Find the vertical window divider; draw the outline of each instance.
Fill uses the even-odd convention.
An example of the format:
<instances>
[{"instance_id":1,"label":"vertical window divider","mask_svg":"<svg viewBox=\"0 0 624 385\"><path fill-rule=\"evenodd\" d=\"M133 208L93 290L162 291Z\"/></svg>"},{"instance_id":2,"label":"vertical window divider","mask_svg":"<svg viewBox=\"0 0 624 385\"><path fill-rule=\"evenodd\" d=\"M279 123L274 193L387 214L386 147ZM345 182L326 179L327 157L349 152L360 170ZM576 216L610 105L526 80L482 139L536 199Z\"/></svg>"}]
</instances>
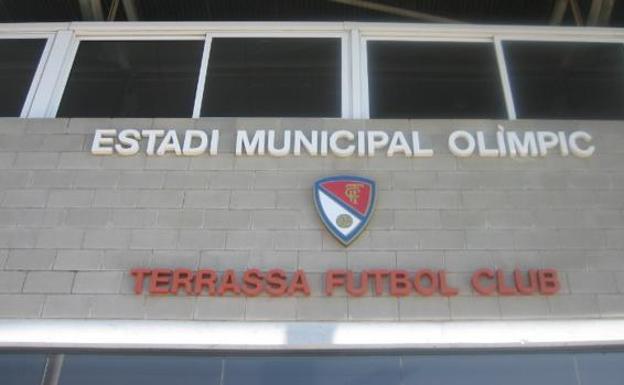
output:
<instances>
[{"instance_id":1,"label":"vertical window divider","mask_svg":"<svg viewBox=\"0 0 624 385\"><path fill-rule=\"evenodd\" d=\"M50 47L50 51L41 74L28 114L29 118L39 118L54 117L58 106L58 101L63 87L62 78L69 70L67 66L71 66L71 60L68 62L71 50L77 48L77 44L73 32L69 30L65 30L57 32Z\"/></svg>"},{"instance_id":2,"label":"vertical window divider","mask_svg":"<svg viewBox=\"0 0 624 385\"><path fill-rule=\"evenodd\" d=\"M212 41L212 38L210 34L206 34L203 52L200 67L194 103L192 118L200 118L203 99L209 59Z\"/></svg>"},{"instance_id":3,"label":"vertical window divider","mask_svg":"<svg viewBox=\"0 0 624 385\"><path fill-rule=\"evenodd\" d=\"M500 78L502 84L508 118L510 120L516 120L517 118L510 81L503 49L502 45L502 41L500 37L494 36L494 46L499 70Z\"/></svg>"},{"instance_id":4,"label":"vertical window divider","mask_svg":"<svg viewBox=\"0 0 624 385\"><path fill-rule=\"evenodd\" d=\"M360 34L358 29L352 29L349 36L350 48L348 55L350 67L350 83L351 87L348 87L350 92L350 105L351 113L348 117L343 114L343 118L361 118L361 86L360 39ZM348 58L343 57L343 61Z\"/></svg>"},{"instance_id":5,"label":"vertical window divider","mask_svg":"<svg viewBox=\"0 0 624 385\"><path fill-rule=\"evenodd\" d=\"M54 36L47 37L45 46L41 54L41 56L34 75L21 111L20 116L21 118L25 118L29 117L30 112L35 95L39 86L39 83L42 77L50 52L52 46L54 41Z\"/></svg>"},{"instance_id":6,"label":"vertical window divider","mask_svg":"<svg viewBox=\"0 0 624 385\"><path fill-rule=\"evenodd\" d=\"M360 104L360 114L359 118L364 119L370 119L369 91L368 61L367 46L367 38L360 38L358 42L360 49L360 70L359 74L360 84L360 93L361 97Z\"/></svg>"},{"instance_id":7,"label":"vertical window divider","mask_svg":"<svg viewBox=\"0 0 624 385\"><path fill-rule=\"evenodd\" d=\"M354 81L355 71L353 49L354 41L355 41L353 36L354 30L352 30L348 33L341 37L341 58L340 62L341 70L341 118L345 119L352 118L356 112L354 108L354 100L358 97L355 88L356 86Z\"/></svg>"}]
</instances>

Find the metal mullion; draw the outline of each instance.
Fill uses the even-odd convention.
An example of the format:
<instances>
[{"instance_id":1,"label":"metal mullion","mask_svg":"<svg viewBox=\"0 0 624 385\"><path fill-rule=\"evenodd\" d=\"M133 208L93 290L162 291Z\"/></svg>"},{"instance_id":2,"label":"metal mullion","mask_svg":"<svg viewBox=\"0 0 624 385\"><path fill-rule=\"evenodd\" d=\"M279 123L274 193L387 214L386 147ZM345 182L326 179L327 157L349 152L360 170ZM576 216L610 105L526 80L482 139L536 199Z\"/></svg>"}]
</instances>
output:
<instances>
[{"instance_id":1,"label":"metal mullion","mask_svg":"<svg viewBox=\"0 0 624 385\"><path fill-rule=\"evenodd\" d=\"M507 114L509 120L516 120L517 118L510 82L503 49L501 39L495 36L494 41L495 52L499 70L499 74L502 84Z\"/></svg>"},{"instance_id":2,"label":"metal mullion","mask_svg":"<svg viewBox=\"0 0 624 385\"><path fill-rule=\"evenodd\" d=\"M206 34L203 52L201 61L199 74L196 88L196 92L194 102L193 113L192 118L199 118L201 114L201 110L202 106L208 65L211 48L212 41L212 37L208 34Z\"/></svg>"}]
</instances>

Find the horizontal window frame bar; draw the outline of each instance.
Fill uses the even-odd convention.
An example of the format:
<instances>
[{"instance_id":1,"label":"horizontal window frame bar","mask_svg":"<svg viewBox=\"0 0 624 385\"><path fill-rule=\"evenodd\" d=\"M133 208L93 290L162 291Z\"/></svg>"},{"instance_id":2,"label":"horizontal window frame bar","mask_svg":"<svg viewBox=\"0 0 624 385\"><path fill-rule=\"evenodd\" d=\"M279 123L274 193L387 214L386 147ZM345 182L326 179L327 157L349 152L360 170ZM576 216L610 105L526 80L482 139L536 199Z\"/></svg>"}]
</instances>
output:
<instances>
[{"instance_id":1,"label":"horizontal window frame bar","mask_svg":"<svg viewBox=\"0 0 624 385\"><path fill-rule=\"evenodd\" d=\"M434 351L454 349L513 349L522 350L545 348L624 347L624 319L577 319L570 320L479 321L427 322L362 322L358 323L332 322L213 322L198 323L192 321L102 320L0 320L0 350L19 349L99 349L103 350L150 349L193 351L256 351L316 351L417 349Z\"/></svg>"}]
</instances>

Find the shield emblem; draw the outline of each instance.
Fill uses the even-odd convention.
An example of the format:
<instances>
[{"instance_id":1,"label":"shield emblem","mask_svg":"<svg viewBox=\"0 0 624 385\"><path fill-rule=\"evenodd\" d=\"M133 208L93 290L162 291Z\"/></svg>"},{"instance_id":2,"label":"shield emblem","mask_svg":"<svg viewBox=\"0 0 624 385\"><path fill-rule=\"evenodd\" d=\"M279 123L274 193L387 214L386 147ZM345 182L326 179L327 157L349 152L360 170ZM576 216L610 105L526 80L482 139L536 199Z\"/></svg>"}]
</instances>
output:
<instances>
[{"instance_id":1,"label":"shield emblem","mask_svg":"<svg viewBox=\"0 0 624 385\"><path fill-rule=\"evenodd\" d=\"M365 228L371 216L374 207L376 192L375 181L366 178L354 176L335 176L317 180L314 185L314 199L317 211L322 221L330 232L345 246L351 243Z\"/></svg>"}]
</instances>

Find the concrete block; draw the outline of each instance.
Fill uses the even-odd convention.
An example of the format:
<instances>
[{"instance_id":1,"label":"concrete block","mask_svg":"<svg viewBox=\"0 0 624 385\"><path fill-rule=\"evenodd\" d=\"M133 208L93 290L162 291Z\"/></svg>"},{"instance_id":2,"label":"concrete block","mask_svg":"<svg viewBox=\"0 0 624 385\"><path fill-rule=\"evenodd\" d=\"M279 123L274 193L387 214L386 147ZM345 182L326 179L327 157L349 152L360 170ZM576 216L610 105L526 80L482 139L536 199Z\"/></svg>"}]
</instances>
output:
<instances>
[{"instance_id":1,"label":"concrete block","mask_svg":"<svg viewBox=\"0 0 624 385\"><path fill-rule=\"evenodd\" d=\"M132 228L155 227L157 223L158 213L158 209L136 209L127 208L123 209L116 209L112 210L110 220L113 227L118 228Z\"/></svg>"},{"instance_id":2,"label":"concrete block","mask_svg":"<svg viewBox=\"0 0 624 385\"><path fill-rule=\"evenodd\" d=\"M490 250L509 249L513 249L514 245L514 234L510 231L486 230L467 230L466 235L467 249L483 249Z\"/></svg>"},{"instance_id":3,"label":"concrete block","mask_svg":"<svg viewBox=\"0 0 624 385\"><path fill-rule=\"evenodd\" d=\"M175 249L178 237L178 230L133 230L130 243L130 248L135 249Z\"/></svg>"},{"instance_id":4,"label":"concrete block","mask_svg":"<svg viewBox=\"0 0 624 385\"><path fill-rule=\"evenodd\" d=\"M122 172L119 178L118 187L120 189L158 189L163 186L165 177L164 173L160 171L147 171L144 170L140 171L126 171Z\"/></svg>"},{"instance_id":5,"label":"concrete block","mask_svg":"<svg viewBox=\"0 0 624 385\"><path fill-rule=\"evenodd\" d=\"M81 170L72 172L75 176L72 186L78 188L113 188L117 186L119 179L119 171L113 170L90 170L86 171Z\"/></svg>"},{"instance_id":6,"label":"concrete block","mask_svg":"<svg viewBox=\"0 0 624 385\"><path fill-rule=\"evenodd\" d=\"M400 230L407 229L436 229L441 228L440 211L436 210L397 210L394 212L395 228Z\"/></svg>"},{"instance_id":7,"label":"concrete block","mask_svg":"<svg viewBox=\"0 0 624 385\"><path fill-rule=\"evenodd\" d=\"M322 247L322 241L321 232L312 230L288 231L281 231L273 232L273 243L276 250L320 250Z\"/></svg>"},{"instance_id":8,"label":"concrete block","mask_svg":"<svg viewBox=\"0 0 624 385\"><path fill-rule=\"evenodd\" d=\"M89 207L93 199L94 192L90 190L51 190L49 194L47 205L49 207Z\"/></svg>"},{"instance_id":9,"label":"concrete block","mask_svg":"<svg viewBox=\"0 0 624 385\"><path fill-rule=\"evenodd\" d=\"M416 201L418 209L456 209L460 207L460 200L461 196L458 191L442 191L438 190L434 191L425 191L416 191Z\"/></svg>"},{"instance_id":10,"label":"concrete block","mask_svg":"<svg viewBox=\"0 0 624 385\"><path fill-rule=\"evenodd\" d=\"M550 310L550 317L555 318L596 318L600 316L600 311L597 295L557 295L548 298Z\"/></svg>"},{"instance_id":11,"label":"concrete block","mask_svg":"<svg viewBox=\"0 0 624 385\"><path fill-rule=\"evenodd\" d=\"M525 210L493 210L487 212L486 219L488 227L503 229L519 229L530 228L534 226L535 220L531 211Z\"/></svg>"},{"instance_id":12,"label":"concrete block","mask_svg":"<svg viewBox=\"0 0 624 385\"><path fill-rule=\"evenodd\" d=\"M198 297L193 319L202 320L218 321L227 320L236 320L240 321L244 320L245 316L246 299L242 297Z\"/></svg>"},{"instance_id":13,"label":"concrete block","mask_svg":"<svg viewBox=\"0 0 624 385\"><path fill-rule=\"evenodd\" d=\"M69 249L75 249L80 248L84 235L85 231L69 228L59 228L53 229L42 229L38 231L36 246L38 248L56 248L60 249L64 248Z\"/></svg>"},{"instance_id":14,"label":"concrete block","mask_svg":"<svg viewBox=\"0 0 624 385\"><path fill-rule=\"evenodd\" d=\"M213 171L208 178L210 188L216 190L246 190L250 189L254 182L255 177L253 172L244 172L238 171L234 172L228 171Z\"/></svg>"},{"instance_id":15,"label":"concrete block","mask_svg":"<svg viewBox=\"0 0 624 385\"><path fill-rule=\"evenodd\" d=\"M0 295L0 317L5 318L25 318L30 319L35 318L39 318L41 314L45 299L45 296L41 295L23 295L9 294L7 295Z\"/></svg>"},{"instance_id":16,"label":"concrete block","mask_svg":"<svg viewBox=\"0 0 624 385\"><path fill-rule=\"evenodd\" d=\"M300 186L299 172L270 171L260 171L255 173L255 177L253 181L253 186L254 190L274 190L295 189Z\"/></svg>"},{"instance_id":17,"label":"concrete block","mask_svg":"<svg viewBox=\"0 0 624 385\"><path fill-rule=\"evenodd\" d=\"M17 169L39 170L44 169L55 169L59 161L59 153L53 152L22 152L18 153L14 163L14 168Z\"/></svg>"},{"instance_id":18,"label":"concrete block","mask_svg":"<svg viewBox=\"0 0 624 385\"><path fill-rule=\"evenodd\" d=\"M248 260L248 266L251 268L257 268L261 270L267 270L276 268L280 268L288 272L291 272L297 270L298 262L297 253L289 251L251 251Z\"/></svg>"},{"instance_id":19,"label":"concrete block","mask_svg":"<svg viewBox=\"0 0 624 385\"><path fill-rule=\"evenodd\" d=\"M187 157L179 157L171 155L160 157L153 157L147 156L145 162L145 170L188 170L190 163L191 159Z\"/></svg>"},{"instance_id":20,"label":"concrete block","mask_svg":"<svg viewBox=\"0 0 624 385\"><path fill-rule=\"evenodd\" d=\"M104 227L109 223L110 209L74 208L67 210L67 215L65 219L65 224L74 227Z\"/></svg>"},{"instance_id":21,"label":"concrete block","mask_svg":"<svg viewBox=\"0 0 624 385\"><path fill-rule=\"evenodd\" d=\"M98 295L93 297L93 304L91 312L91 317L98 319L140 319L144 318L145 312L145 297L132 295Z\"/></svg>"},{"instance_id":22,"label":"concrete block","mask_svg":"<svg viewBox=\"0 0 624 385\"><path fill-rule=\"evenodd\" d=\"M442 297L404 297L399 299L399 319L402 321L430 321L434 320L443 321L450 320L450 308L448 298Z\"/></svg>"},{"instance_id":23,"label":"concrete block","mask_svg":"<svg viewBox=\"0 0 624 385\"><path fill-rule=\"evenodd\" d=\"M130 243L130 232L125 230L108 228L110 229L88 229L85 234L84 243L84 248L93 249L126 249Z\"/></svg>"},{"instance_id":24,"label":"concrete block","mask_svg":"<svg viewBox=\"0 0 624 385\"><path fill-rule=\"evenodd\" d=\"M621 318L624 314L624 295L619 295L606 294L598 296L599 306L602 317L616 318Z\"/></svg>"},{"instance_id":25,"label":"concrete block","mask_svg":"<svg viewBox=\"0 0 624 385\"><path fill-rule=\"evenodd\" d=\"M103 256L103 252L100 250L58 250L53 267L54 270L97 270L101 267Z\"/></svg>"},{"instance_id":26,"label":"concrete block","mask_svg":"<svg viewBox=\"0 0 624 385\"><path fill-rule=\"evenodd\" d=\"M193 208L227 208L230 201L230 191L185 191L184 207Z\"/></svg>"},{"instance_id":27,"label":"concrete block","mask_svg":"<svg viewBox=\"0 0 624 385\"><path fill-rule=\"evenodd\" d=\"M137 207L156 208L177 208L181 207L184 199L184 191L164 190L144 190L140 194Z\"/></svg>"},{"instance_id":28,"label":"concrete block","mask_svg":"<svg viewBox=\"0 0 624 385\"><path fill-rule=\"evenodd\" d=\"M505 208L509 207L508 198L506 193L501 191L461 191L461 202L462 208L469 209L486 209Z\"/></svg>"},{"instance_id":29,"label":"concrete block","mask_svg":"<svg viewBox=\"0 0 624 385\"><path fill-rule=\"evenodd\" d=\"M429 230L425 231L419 231L416 233L416 237L419 241L420 245L420 249L424 250L445 249L463 249L465 246L465 235L463 231L449 230L440 230L432 231Z\"/></svg>"},{"instance_id":30,"label":"concrete block","mask_svg":"<svg viewBox=\"0 0 624 385\"><path fill-rule=\"evenodd\" d=\"M414 191L406 190L380 190L378 193L376 205L377 209L414 209L417 207L416 202L416 194Z\"/></svg>"},{"instance_id":31,"label":"concrete block","mask_svg":"<svg viewBox=\"0 0 624 385\"><path fill-rule=\"evenodd\" d=\"M456 320L483 319L483 320L492 319L501 319L501 313L499 303L497 297L476 297L470 296L468 297L460 296L449 298L451 313L451 319Z\"/></svg>"},{"instance_id":32,"label":"concrete block","mask_svg":"<svg viewBox=\"0 0 624 385\"><path fill-rule=\"evenodd\" d=\"M91 152L69 152L61 153L60 158L58 161L58 169L65 170L83 169L84 170L99 169L102 162L105 157L95 156L90 153Z\"/></svg>"},{"instance_id":33,"label":"concrete block","mask_svg":"<svg viewBox=\"0 0 624 385\"><path fill-rule=\"evenodd\" d=\"M250 229L251 225L251 212L246 210L218 210L210 209L204 211L205 218L203 222L203 226L205 229L224 230L239 230Z\"/></svg>"},{"instance_id":34,"label":"concrete block","mask_svg":"<svg viewBox=\"0 0 624 385\"><path fill-rule=\"evenodd\" d=\"M347 258L348 269L358 271L369 269L392 269L396 268L396 254L393 252L376 252L354 251L349 253L348 251Z\"/></svg>"},{"instance_id":35,"label":"concrete block","mask_svg":"<svg viewBox=\"0 0 624 385\"><path fill-rule=\"evenodd\" d=\"M392 188L399 190L428 190L437 187L436 172L416 172L410 171L406 172L402 171L392 172Z\"/></svg>"},{"instance_id":36,"label":"concrete block","mask_svg":"<svg viewBox=\"0 0 624 385\"><path fill-rule=\"evenodd\" d=\"M518 230L514 232L514 247L518 250L554 250L558 249L560 245L558 232L554 230L538 229L540 230Z\"/></svg>"},{"instance_id":37,"label":"concrete block","mask_svg":"<svg viewBox=\"0 0 624 385\"><path fill-rule=\"evenodd\" d=\"M286 298L278 298L256 297L254 298L247 298L246 303L245 319L251 321L294 321L297 317L297 298L292 297Z\"/></svg>"},{"instance_id":38,"label":"concrete block","mask_svg":"<svg viewBox=\"0 0 624 385\"><path fill-rule=\"evenodd\" d=\"M21 293L23 285L25 280L26 274L25 272L15 271L0 271L0 293Z\"/></svg>"},{"instance_id":39,"label":"concrete block","mask_svg":"<svg viewBox=\"0 0 624 385\"><path fill-rule=\"evenodd\" d=\"M433 269L442 269L444 266L444 259L443 252L437 251L418 251L401 251L397 252L397 268L413 271L424 268Z\"/></svg>"},{"instance_id":40,"label":"concrete block","mask_svg":"<svg viewBox=\"0 0 624 385\"><path fill-rule=\"evenodd\" d=\"M192 209L164 209L158 211L158 218L157 222L159 227L186 228L199 228L203 226L204 214L202 210Z\"/></svg>"},{"instance_id":41,"label":"concrete block","mask_svg":"<svg viewBox=\"0 0 624 385\"><path fill-rule=\"evenodd\" d=\"M182 189L186 190L193 189L203 189L207 188L209 182L209 178L211 174L207 172L195 171L190 172L186 171L169 171L165 173L164 188L167 189ZM162 176L162 171L158 173Z\"/></svg>"},{"instance_id":42,"label":"concrete block","mask_svg":"<svg viewBox=\"0 0 624 385\"><path fill-rule=\"evenodd\" d=\"M27 274L23 289L23 293L40 293L44 294L55 293L70 293L75 274L71 272L43 271L32 271Z\"/></svg>"},{"instance_id":43,"label":"concrete block","mask_svg":"<svg viewBox=\"0 0 624 385\"><path fill-rule=\"evenodd\" d=\"M298 228L299 214L296 210L259 210L253 211L252 222L252 228L262 230L294 229Z\"/></svg>"},{"instance_id":44,"label":"concrete block","mask_svg":"<svg viewBox=\"0 0 624 385\"><path fill-rule=\"evenodd\" d=\"M614 275L610 272L594 271L571 271L567 273L570 292L576 294L618 293L617 286Z\"/></svg>"},{"instance_id":45,"label":"concrete block","mask_svg":"<svg viewBox=\"0 0 624 385\"><path fill-rule=\"evenodd\" d=\"M606 244L606 235L604 231L600 230L583 230L563 229L559 231L561 249L572 249L595 250L604 249Z\"/></svg>"},{"instance_id":46,"label":"concrete block","mask_svg":"<svg viewBox=\"0 0 624 385\"><path fill-rule=\"evenodd\" d=\"M228 231L226 238L226 249L239 250L266 250L274 248L274 233L270 231Z\"/></svg>"},{"instance_id":47,"label":"concrete block","mask_svg":"<svg viewBox=\"0 0 624 385\"><path fill-rule=\"evenodd\" d=\"M196 297L170 297L148 296L145 301L145 315L147 319L161 319L165 320L169 319L174 320L192 320L196 301Z\"/></svg>"},{"instance_id":48,"label":"concrete block","mask_svg":"<svg viewBox=\"0 0 624 385\"><path fill-rule=\"evenodd\" d=\"M399 320L399 308L398 299L393 297L362 297L358 298L348 298L348 304L349 320L358 321L395 321Z\"/></svg>"},{"instance_id":49,"label":"concrete block","mask_svg":"<svg viewBox=\"0 0 624 385\"><path fill-rule=\"evenodd\" d=\"M58 251L52 250L18 249L14 249L9 251L7 260L4 266L6 270L48 270L52 268Z\"/></svg>"},{"instance_id":50,"label":"concrete block","mask_svg":"<svg viewBox=\"0 0 624 385\"><path fill-rule=\"evenodd\" d=\"M454 229L461 230L471 228L486 228L485 210L439 210L441 228Z\"/></svg>"},{"instance_id":51,"label":"concrete block","mask_svg":"<svg viewBox=\"0 0 624 385\"><path fill-rule=\"evenodd\" d=\"M346 321L348 318L348 304L347 298L328 298L309 297L305 298L297 298L297 302L296 317L298 321Z\"/></svg>"},{"instance_id":52,"label":"concrete block","mask_svg":"<svg viewBox=\"0 0 624 385\"><path fill-rule=\"evenodd\" d=\"M4 189L20 189L25 188L31 179L31 173L28 171L18 171L4 170L0 170L0 186Z\"/></svg>"},{"instance_id":53,"label":"concrete block","mask_svg":"<svg viewBox=\"0 0 624 385\"><path fill-rule=\"evenodd\" d=\"M93 304L93 297L84 295L48 295L43 312L43 318L83 319L89 318Z\"/></svg>"},{"instance_id":54,"label":"concrete block","mask_svg":"<svg viewBox=\"0 0 624 385\"><path fill-rule=\"evenodd\" d=\"M323 272L330 269L347 269L347 257L346 252L342 251L299 251L298 260L299 269L301 269L307 272Z\"/></svg>"},{"instance_id":55,"label":"concrete block","mask_svg":"<svg viewBox=\"0 0 624 385\"><path fill-rule=\"evenodd\" d=\"M132 268L143 266L148 266L152 254L150 251L142 250L128 250L124 248L120 250L112 250L108 249L103 251L104 255L101 261L102 263L101 268L105 270L122 270L126 271Z\"/></svg>"},{"instance_id":56,"label":"concrete block","mask_svg":"<svg viewBox=\"0 0 624 385\"><path fill-rule=\"evenodd\" d=\"M125 273L119 272L108 272L78 271L76 274L73 286L72 292L82 294L111 294L119 292L122 276Z\"/></svg>"},{"instance_id":57,"label":"concrete block","mask_svg":"<svg viewBox=\"0 0 624 385\"><path fill-rule=\"evenodd\" d=\"M202 250L200 253L200 261L199 266L202 268L207 268L219 271L223 271L227 269L232 269L236 271L241 271L246 269L250 265L248 264L249 258L249 251L210 250Z\"/></svg>"},{"instance_id":58,"label":"concrete block","mask_svg":"<svg viewBox=\"0 0 624 385\"><path fill-rule=\"evenodd\" d=\"M135 190L96 190L93 206L96 207L125 208L136 207L140 196L140 192Z\"/></svg>"},{"instance_id":59,"label":"concrete block","mask_svg":"<svg viewBox=\"0 0 624 385\"><path fill-rule=\"evenodd\" d=\"M183 249L191 249L195 250L204 249L223 249L226 242L226 232L222 231L191 230L180 230L178 244L178 248Z\"/></svg>"},{"instance_id":60,"label":"concrete block","mask_svg":"<svg viewBox=\"0 0 624 385\"><path fill-rule=\"evenodd\" d=\"M48 196L48 192L44 190L8 190L5 191L2 203L2 207L17 208L40 208L45 206Z\"/></svg>"},{"instance_id":61,"label":"concrete block","mask_svg":"<svg viewBox=\"0 0 624 385\"><path fill-rule=\"evenodd\" d=\"M272 191L233 191L231 197L230 208L237 209L255 209L272 208L276 207L276 193Z\"/></svg>"},{"instance_id":62,"label":"concrete block","mask_svg":"<svg viewBox=\"0 0 624 385\"><path fill-rule=\"evenodd\" d=\"M533 297L499 297L499 302L501 309L502 318L507 319L541 319L548 318L549 313L548 298L541 296L535 296Z\"/></svg>"}]
</instances>

